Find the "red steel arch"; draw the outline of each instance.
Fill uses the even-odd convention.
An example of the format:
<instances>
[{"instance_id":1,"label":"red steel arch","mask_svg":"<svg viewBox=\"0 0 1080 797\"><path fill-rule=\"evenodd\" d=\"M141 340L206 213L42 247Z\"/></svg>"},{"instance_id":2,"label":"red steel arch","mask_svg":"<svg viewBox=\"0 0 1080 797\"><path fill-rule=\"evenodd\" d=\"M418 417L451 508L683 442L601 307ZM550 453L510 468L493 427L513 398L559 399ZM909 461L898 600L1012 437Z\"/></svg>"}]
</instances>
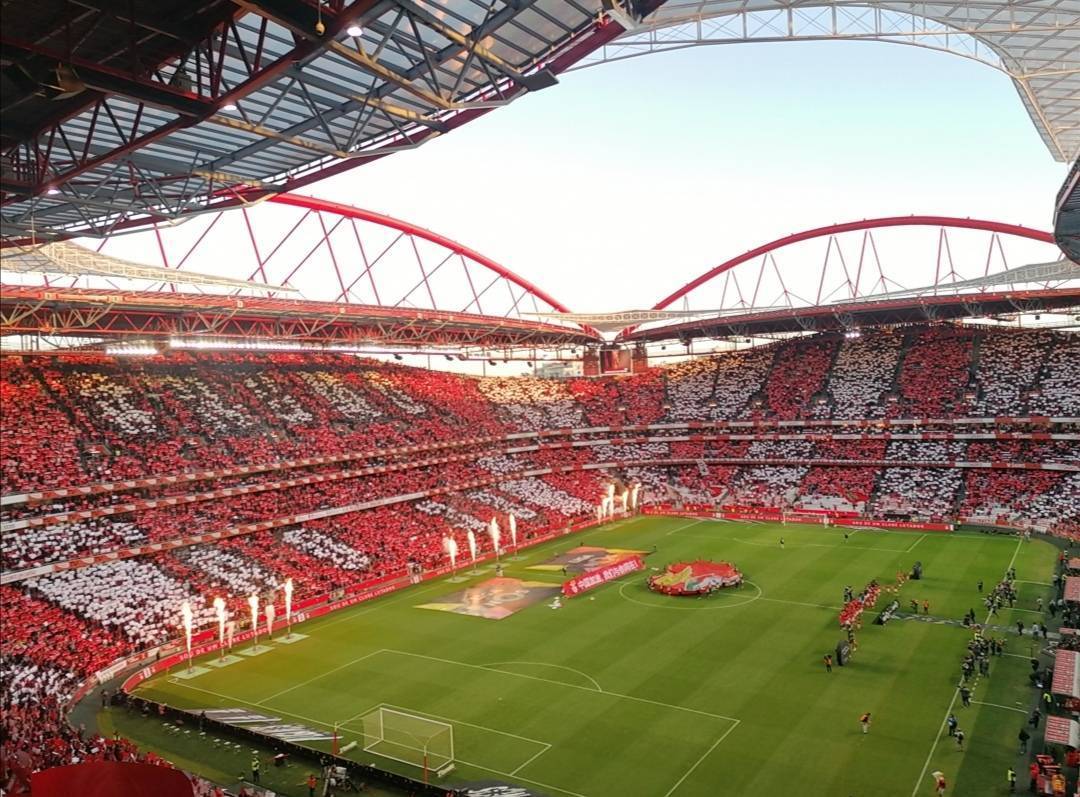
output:
<instances>
[{"instance_id":1,"label":"red steel arch","mask_svg":"<svg viewBox=\"0 0 1080 797\"><path fill-rule=\"evenodd\" d=\"M541 321L542 314L568 312L567 307L544 290L494 260L450 238L401 219L338 202L291 194L278 194L246 207L202 215L177 226L160 225L96 243L101 265L75 276L49 276L38 272L4 273L0 328L7 333L159 339L177 337L225 342L237 339L277 339L326 344L377 344L416 347L509 348L560 348L599 342L596 332L569 320ZM122 285L107 270L125 265L109 258L156 267ZM184 272L229 278L230 285L191 284L179 276ZM297 291L283 295L281 285Z\"/></svg>"},{"instance_id":2,"label":"red steel arch","mask_svg":"<svg viewBox=\"0 0 1080 797\"><path fill-rule=\"evenodd\" d=\"M352 206L312 197L288 193L271 196L269 202L328 213L373 223L426 240L484 266L491 271L505 278L548 304L557 312L570 312L565 306L545 291L507 268L476 251L444 236L406 221Z\"/></svg>"},{"instance_id":3,"label":"red steel arch","mask_svg":"<svg viewBox=\"0 0 1080 797\"><path fill-rule=\"evenodd\" d=\"M941 216L914 216L885 217L824 226L789 235L770 242L721 263L683 286L655 304L652 309L657 310L665 309L697 288L739 265L792 244L849 232L896 227L923 226L977 230L991 233L1015 236L1045 243L1054 244L1052 233L1006 223L975 219Z\"/></svg>"}]
</instances>

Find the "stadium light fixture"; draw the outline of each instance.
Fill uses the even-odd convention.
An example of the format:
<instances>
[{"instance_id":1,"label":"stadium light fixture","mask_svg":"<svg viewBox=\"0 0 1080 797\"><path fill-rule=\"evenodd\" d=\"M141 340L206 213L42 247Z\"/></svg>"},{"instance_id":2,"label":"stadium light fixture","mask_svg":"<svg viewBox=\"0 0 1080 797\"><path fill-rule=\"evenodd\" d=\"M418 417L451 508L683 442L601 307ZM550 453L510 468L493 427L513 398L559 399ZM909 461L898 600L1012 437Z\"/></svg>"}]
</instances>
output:
<instances>
[{"instance_id":1,"label":"stadium light fixture","mask_svg":"<svg viewBox=\"0 0 1080 797\"><path fill-rule=\"evenodd\" d=\"M363 33L362 27L356 24L351 24L346 30L347 35L351 37L356 38L360 37Z\"/></svg>"},{"instance_id":2,"label":"stadium light fixture","mask_svg":"<svg viewBox=\"0 0 1080 797\"><path fill-rule=\"evenodd\" d=\"M153 356L159 353L156 347L148 344L117 344L105 346L105 354L112 356Z\"/></svg>"},{"instance_id":3,"label":"stadium light fixture","mask_svg":"<svg viewBox=\"0 0 1080 797\"><path fill-rule=\"evenodd\" d=\"M52 196L60 194L60 189L53 185L47 187L45 194Z\"/></svg>"},{"instance_id":4,"label":"stadium light fixture","mask_svg":"<svg viewBox=\"0 0 1080 797\"><path fill-rule=\"evenodd\" d=\"M237 105L233 102L228 102L223 105L220 108L221 111L233 111L237 109Z\"/></svg>"}]
</instances>

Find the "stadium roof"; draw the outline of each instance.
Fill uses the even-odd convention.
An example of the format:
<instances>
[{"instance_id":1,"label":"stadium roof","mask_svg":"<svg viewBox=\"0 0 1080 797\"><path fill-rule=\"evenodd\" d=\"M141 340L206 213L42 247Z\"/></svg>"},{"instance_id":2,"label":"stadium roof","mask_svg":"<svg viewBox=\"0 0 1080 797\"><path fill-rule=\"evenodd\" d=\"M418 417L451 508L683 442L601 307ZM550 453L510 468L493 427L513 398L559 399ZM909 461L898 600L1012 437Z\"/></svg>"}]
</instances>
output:
<instances>
[{"instance_id":1,"label":"stadium roof","mask_svg":"<svg viewBox=\"0 0 1080 797\"><path fill-rule=\"evenodd\" d=\"M698 3L627 0L629 13L616 2L591 0L315 0L161 0L152 4L99 0L4 1L0 80L3 93L2 159L0 163L0 233L9 238L108 234L116 229L186 216L288 190L394 152L420 145L522 95L554 85L557 75L617 39L626 44L643 35L674 42L684 26L773 14L790 37L906 39L963 53L953 42L965 38L990 48L1016 84L1025 105L1055 157L1066 158L1080 150L1080 0L988 0L939 3L746 0ZM772 28L755 23L744 35Z\"/></svg>"},{"instance_id":2,"label":"stadium roof","mask_svg":"<svg viewBox=\"0 0 1080 797\"><path fill-rule=\"evenodd\" d=\"M596 0L235 0L210 0L196 5L183 0L128 4L109 0L41 0L31 3L4 2L3 57L3 234L72 232L101 235L132 222L168 219L238 201L238 195L281 191L431 139L526 92L553 86L556 73L623 29L614 24L597 26Z\"/></svg>"},{"instance_id":3,"label":"stadium roof","mask_svg":"<svg viewBox=\"0 0 1080 797\"><path fill-rule=\"evenodd\" d=\"M1054 225L1055 241L1066 256L1075 263L1080 264L1080 158L1078 158L1062 186L1055 204Z\"/></svg>"},{"instance_id":4,"label":"stadium roof","mask_svg":"<svg viewBox=\"0 0 1080 797\"><path fill-rule=\"evenodd\" d=\"M6 334L39 334L147 342L172 342L188 348L241 346L258 342L271 342L351 347L398 346L429 349L439 347L522 348L557 348L597 342L596 336L582 329L520 318L491 316L478 313L413 309L249 296L198 294L161 291L135 292L73 288L5 286L0 298L0 328Z\"/></svg>"}]
</instances>

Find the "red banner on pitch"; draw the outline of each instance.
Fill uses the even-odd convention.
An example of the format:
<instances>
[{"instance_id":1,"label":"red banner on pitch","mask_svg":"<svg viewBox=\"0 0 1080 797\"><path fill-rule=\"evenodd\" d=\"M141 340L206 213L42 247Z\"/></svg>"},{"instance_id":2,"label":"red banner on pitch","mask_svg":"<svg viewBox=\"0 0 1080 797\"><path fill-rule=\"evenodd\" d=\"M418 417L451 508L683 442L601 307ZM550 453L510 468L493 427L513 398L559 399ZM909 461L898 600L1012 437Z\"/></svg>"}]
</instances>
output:
<instances>
[{"instance_id":1,"label":"red banner on pitch","mask_svg":"<svg viewBox=\"0 0 1080 797\"><path fill-rule=\"evenodd\" d=\"M572 597L624 576L630 573L644 569L644 562L640 557L635 555L611 564L579 575L563 584L562 589L564 596Z\"/></svg>"}]
</instances>

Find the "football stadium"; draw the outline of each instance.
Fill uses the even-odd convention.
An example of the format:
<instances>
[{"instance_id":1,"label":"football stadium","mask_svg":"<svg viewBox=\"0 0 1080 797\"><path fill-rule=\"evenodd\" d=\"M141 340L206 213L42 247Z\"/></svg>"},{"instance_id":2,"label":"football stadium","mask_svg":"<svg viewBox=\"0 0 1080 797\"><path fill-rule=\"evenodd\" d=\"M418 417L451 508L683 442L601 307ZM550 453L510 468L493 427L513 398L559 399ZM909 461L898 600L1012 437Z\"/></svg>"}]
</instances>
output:
<instances>
[{"instance_id":1,"label":"football stadium","mask_svg":"<svg viewBox=\"0 0 1080 797\"><path fill-rule=\"evenodd\" d=\"M0 795L206 797L667 797L1080 795L1080 501L1080 0L839 1L615 0L3 0L0 122ZM929 104L904 106L904 84Z\"/></svg>"}]
</instances>

